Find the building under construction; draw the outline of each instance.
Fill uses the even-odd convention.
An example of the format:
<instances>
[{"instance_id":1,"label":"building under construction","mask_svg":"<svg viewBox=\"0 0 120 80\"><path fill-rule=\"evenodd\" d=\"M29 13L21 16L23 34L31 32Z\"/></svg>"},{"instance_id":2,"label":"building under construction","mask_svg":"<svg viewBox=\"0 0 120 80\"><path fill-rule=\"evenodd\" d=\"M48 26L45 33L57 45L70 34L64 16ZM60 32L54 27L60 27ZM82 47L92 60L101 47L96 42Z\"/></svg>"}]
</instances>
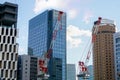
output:
<instances>
[{"instance_id":1,"label":"building under construction","mask_svg":"<svg viewBox=\"0 0 120 80\"><path fill-rule=\"evenodd\" d=\"M88 51L87 55L84 57L87 57L83 60L82 58L80 62L79 60L79 74L77 75L78 79L85 80L90 80L90 75L88 69L88 63L90 59L91 53L93 54L93 64L94 76L94 80L115 80L115 77L114 72L115 74L114 67L114 52L113 39L113 35L115 32L115 26L114 21L106 19L102 19L100 16L97 21L94 22L94 25L92 29L92 38L90 43L91 43L89 48Z\"/></svg>"},{"instance_id":2,"label":"building under construction","mask_svg":"<svg viewBox=\"0 0 120 80\"><path fill-rule=\"evenodd\" d=\"M115 32L115 26L114 21L106 19L99 18L98 20L94 22L94 25L92 31L92 35L93 51L93 57L94 73L94 80L115 80L114 71L114 54L113 39L113 35Z\"/></svg>"}]
</instances>

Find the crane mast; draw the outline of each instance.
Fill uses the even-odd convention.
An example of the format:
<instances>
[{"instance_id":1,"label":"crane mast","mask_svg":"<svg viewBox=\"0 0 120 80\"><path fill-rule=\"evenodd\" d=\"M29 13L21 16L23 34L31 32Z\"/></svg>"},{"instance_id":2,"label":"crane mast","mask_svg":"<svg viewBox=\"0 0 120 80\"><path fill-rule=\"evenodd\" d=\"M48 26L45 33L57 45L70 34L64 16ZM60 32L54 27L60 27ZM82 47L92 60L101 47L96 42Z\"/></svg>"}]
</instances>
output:
<instances>
[{"instance_id":1,"label":"crane mast","mask_svg":"<svg viewBox=\"0 0 120 80\"><path fill-rule=\"evenodd\" d=\"M85 80L89 79L89 75L90 77L88 70L87 65L88 67L88 63L90 59L90 57L92 53L91 51L92 47L92 46L96 40L96 36L98 32L99 29L98 25L101 23L101 19L103 18L99 17L97 21L96 21L94 26L93 27L92 40L87 54L85 61L80 61L78 62L79 70L79 74L77 75L78 79L81 78L84 80Z\"/></svg>"}]
</instances>

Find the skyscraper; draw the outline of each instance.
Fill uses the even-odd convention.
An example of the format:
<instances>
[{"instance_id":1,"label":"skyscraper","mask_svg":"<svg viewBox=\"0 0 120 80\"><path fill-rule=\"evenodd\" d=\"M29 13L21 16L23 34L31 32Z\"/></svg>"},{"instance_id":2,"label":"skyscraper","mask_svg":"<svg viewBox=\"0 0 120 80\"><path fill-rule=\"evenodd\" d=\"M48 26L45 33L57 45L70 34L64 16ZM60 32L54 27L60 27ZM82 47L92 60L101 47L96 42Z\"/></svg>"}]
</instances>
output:
<instances>
[{"instance_id":1,"label":"skyscraper","mask_svg":"<svg viewBox=\"0 0 120 80\"><path fill-rule=\"evenodd\" d=\"M115 80L120 80L120 32L118 32L114 34L114 54L115 68Z\"/></svg>"},{"instance_id":2,"label":"skyscraper","mask_svg":"<svg viewBox=\"0 0 120 80\"><path fill-rule=\"evenodd\" d=\"M5 2L4 4L0 4L0 76L1 80L17 80L17 64L18 48L18 44L16 43L17 31L17 17L18 5L16 4Z\"/></svg>"},{"instance_id":3,"label":"skyscraper","mask_svg":"<svg viewBox=\"0 0 120 80\"><path fill-rule=\"evenodd\" d=\"M113 35L115 32L115 26L114 21L106 19L99 18L98 20L94 22L94 25L92 30L92 34L93 50L93 57L94 73L94 80L115 80L114 71L114 51L113 47L114 49L113 44Z\"/></svg>"},{"instance_id":4,"label":"skyscraper","mask_svg":"<svg viewBox=\"0 0 120 80\"><path fill-rule=\"evenodd\" d=\"M75 64L67 64L67 80L76 80L76 71Z\"/></svg>"},{"instance_id":5,"label":"skyscraper","mask_svg":"<svg viewBox=\"0 0 120 80\"><path fill-rule=\"evenodd\" d=\"M49 50L51 43L51 42L54 36L55 39L52 46L52 55L50 59L48 67L48 71L49 75L50 75L49 80L66 80L66 13L62 12L64 14L62 14L60 22L61 30L58 30L55 37L55 35L53 35L53 33L56 25L57 27L58 23L56 23L59 18L59 13L62 11L52 10L48 10L44 12L31 19L29 22L29 30L28 47L28 54L30 55L39 56L39 57L47 51Z\"/></svg>"}]
</instances>

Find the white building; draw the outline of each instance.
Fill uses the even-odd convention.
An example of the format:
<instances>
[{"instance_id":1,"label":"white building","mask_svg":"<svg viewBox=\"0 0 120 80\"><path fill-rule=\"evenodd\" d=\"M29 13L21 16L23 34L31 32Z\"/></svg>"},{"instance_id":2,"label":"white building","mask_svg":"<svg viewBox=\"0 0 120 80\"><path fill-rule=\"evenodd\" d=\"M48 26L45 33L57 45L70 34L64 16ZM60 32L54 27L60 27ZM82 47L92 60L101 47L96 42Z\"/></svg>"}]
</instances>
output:
<instances>
[{"instance_id":1,"label":"white building","mask_svg":"<svg viewBox=\"0 0 120 80\"><path fill-rule=\"evenodd\" d=\"M17 4L14 4L6 2L7 3L1 4L0 5L0 80L17 80L17 66L18 50L18 44L16 43L17 31L17 25L16 27L17 21L17 14L18 8Z\"/></svg>"},{"instance_id":2,"label":"white building","mask_svg":"<svg viewBox=\"0 0 120 80\"><path fill-rule=\"evenodd\" d=\"M115 68L115 77L116 79L114 80L120 80L120 32L118 32L114 34L114 54Z\"/></svg>"},{"instance_id":3,"label":"white building","mask_svg":"<svg viewBox=\"0 0 120 80\"><path fill-rule=\"evenodd\" d=\"M18 60L18 71L17 80L37 80L37 72L38 64L37 66L38 62L38 57L34 57L29 55L19 55Z\"/></svg>"}]
</instances>

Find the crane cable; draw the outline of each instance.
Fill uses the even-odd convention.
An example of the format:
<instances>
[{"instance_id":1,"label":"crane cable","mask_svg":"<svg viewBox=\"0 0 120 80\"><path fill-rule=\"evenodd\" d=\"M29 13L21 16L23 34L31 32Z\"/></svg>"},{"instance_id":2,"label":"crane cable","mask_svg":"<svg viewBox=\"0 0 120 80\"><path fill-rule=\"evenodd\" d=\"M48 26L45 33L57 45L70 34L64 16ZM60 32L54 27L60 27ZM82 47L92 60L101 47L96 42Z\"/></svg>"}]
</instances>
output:
<instances>
[{"instance_id":1,"label":"crane cable","mask_svg":"<svg viewBox=\"0 0 120 80\"><path fill-rule=\"evenodd\" d=\"M91 42L91 38L90 38L87 43L83 51L82 50L82 55L80 59L82 60L80 61L84 61L86 56L84 56L86 51L88 47L88 44L92 43Z\"/></svg>"}]
</instances>

